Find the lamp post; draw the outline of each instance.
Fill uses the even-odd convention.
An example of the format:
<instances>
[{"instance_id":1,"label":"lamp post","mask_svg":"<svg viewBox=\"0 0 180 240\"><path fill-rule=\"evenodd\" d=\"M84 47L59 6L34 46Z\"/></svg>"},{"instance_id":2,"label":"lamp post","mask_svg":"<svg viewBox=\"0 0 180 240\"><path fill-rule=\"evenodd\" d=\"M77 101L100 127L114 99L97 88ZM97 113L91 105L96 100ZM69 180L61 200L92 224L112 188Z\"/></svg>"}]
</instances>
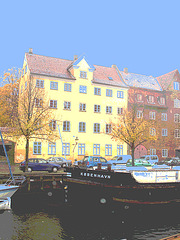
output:
<instances>
[{"instance_id":1,"label":"lamp post","mask_svg":"<svg viewBox=\"0 0 180 240\"><path fill-rule=\"evenodd\" d=\"M79 140L77 136L75 138L75 144L72 145L74 145L73 152L73 158L74 160L74 155L75 149L77 145Z\"/></svg>"}]
</instances>

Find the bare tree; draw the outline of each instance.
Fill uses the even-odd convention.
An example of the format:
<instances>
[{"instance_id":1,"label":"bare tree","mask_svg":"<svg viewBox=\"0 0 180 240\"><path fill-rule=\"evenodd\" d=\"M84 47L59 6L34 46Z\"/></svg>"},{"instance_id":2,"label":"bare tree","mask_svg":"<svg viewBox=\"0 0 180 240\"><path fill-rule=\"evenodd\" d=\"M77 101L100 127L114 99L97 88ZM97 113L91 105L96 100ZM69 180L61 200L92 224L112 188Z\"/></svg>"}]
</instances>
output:
<instances>
[{"instance_id":1,"label":"bare tree","mask_svg":"<svg viewBox=\"0 0 180 240\"><path fill-rule=\"evenodd\" d=\"M23 83L23 88L19 89L18 94L18 98L14 101L10 101L12 118L9 122L11 129L11 134L8 134L8 137L18 138L25 138L26 145L25 149L26 155L25 153L26 165L26 172L28 165L29 147L30 139L38 139L50 141L54 141L58 136L57 132L53 126L52 120L54 117L53 110L49 106L49 101L48 96L44 89L45 88L38 88L35 83L33 78L29 75Z\"/></svg>"},{"instance_id":2,"label":"bare tree","mask_svg":"<svg viewBox=\"0 0 180 240\"><path fill-rule=\"evenodd\" d=\"M134 104L131 109L132 110L125 110L123 114L119 117L117 122L111 122L111 127L112 129L110 134L112 138L116 140L116 141L120 140L120 141L124 142L130 147L132 156L132 164L134 167L134 152L136 147L150 140L156 140L157 138L157 134L154 127L155 122L146 120L145 118L141 117L137 117L137 108Z\"/></svg>"}]
</instances>

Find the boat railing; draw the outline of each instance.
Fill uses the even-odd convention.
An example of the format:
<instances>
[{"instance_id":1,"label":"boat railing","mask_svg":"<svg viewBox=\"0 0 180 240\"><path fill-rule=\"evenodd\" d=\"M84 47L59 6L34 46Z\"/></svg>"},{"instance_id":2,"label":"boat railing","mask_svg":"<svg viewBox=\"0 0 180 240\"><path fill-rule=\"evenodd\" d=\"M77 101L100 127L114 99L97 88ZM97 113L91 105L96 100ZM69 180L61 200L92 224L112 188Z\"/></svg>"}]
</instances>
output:
<instances>
[{"instance_id":1,"label":"boat railing","mask_svg":"<svg viewBox=\"0 0 180 240\"><path fill-rule=\"evenodd\" d=\"M23 184L25 182L26 178L25 176L14 176L13 180L11 177L6 181L5 185L18 185L18 186Z\"/></svg>"}]
</instances>

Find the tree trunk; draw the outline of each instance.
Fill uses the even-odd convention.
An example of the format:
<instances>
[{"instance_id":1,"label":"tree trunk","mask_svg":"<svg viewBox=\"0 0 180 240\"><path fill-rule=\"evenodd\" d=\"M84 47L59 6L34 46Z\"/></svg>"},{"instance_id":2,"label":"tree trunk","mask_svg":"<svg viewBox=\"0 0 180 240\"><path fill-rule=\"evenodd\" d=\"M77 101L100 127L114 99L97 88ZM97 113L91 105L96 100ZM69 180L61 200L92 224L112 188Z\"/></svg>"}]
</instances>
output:
<instances>
[{"instance_id":1,"label":"tree trunk","mask_svg":"<svg viewBox=\"0 0 180 240\"><path fill-rule=\"evenodd\" d=\"M134 154L135 148L134 147L134 143L132 143L131 152L132 150L132 166L134 166Z\"/></svg>"},{"instance_id":2,"label":"tree trunk","mask_svg":"<svg viewBox=\"0 0 180 240\"><path fill-rule=\"evenodd\" d=\"M28 169L28 163L29 149L29 139L27 136L26 141L26 152L25 165L25 173Z\"/></svg>"}]
</instances>

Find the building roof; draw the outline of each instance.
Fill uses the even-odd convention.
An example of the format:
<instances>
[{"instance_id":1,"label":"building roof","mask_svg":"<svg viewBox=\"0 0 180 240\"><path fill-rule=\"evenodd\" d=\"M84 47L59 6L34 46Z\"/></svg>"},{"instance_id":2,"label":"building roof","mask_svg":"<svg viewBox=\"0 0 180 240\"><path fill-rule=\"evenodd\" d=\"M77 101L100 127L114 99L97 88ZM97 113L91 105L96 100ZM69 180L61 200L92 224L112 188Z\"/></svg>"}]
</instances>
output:
<instances>
[{"instance_id":1,"label":"building roof","mask_svg":"<svg viewBox=\"0 0 180 240\"><path fill-rule=\"evenodd\" d=\"M27 61L28 67L31 73L44 75L47 76L57 77L69 79L75 79L68 69L76 63L79 61L77 60L75 61L62 59L58 58L50 57L39 55L27 53L26 52L25 57ZM93 82L96 83L111 85L116 86L127 87L127 86L122 80L116 69L113 67L106 67L95 65L90 65L92 69L94 66L93 79L94 77ZM109 77L113 79L110 80Z\"/></svg>"},{"instance_id":2,"label":"building roof","mask_svg":"<svg viewBox=\"0 0 180 240\"><path fill-rule=\"evenodd\" d=\"M126 73L122 71L120 71L121 76L122 76L124 81L127 85L131 87L142 88L146 89L162 91L162 89L156 78L152 77L153 76L148 76L139 74L131 73Z\"/></svg>"},{"instance_id":3,"label":"building roof","mask_svg":"<svg viewBox=\"0 0 180 240\"><path fill-rule=\"evenodd\" d=\"M73 61L69 60L62 59L50 57L39 55L26 53L25 56L27 61L28 67L31 73L44 75L49 76L64 78L71 79L75 79L67 69L68 67Z\"/></svg>"},{"instance_id":4,"label":"building roof","mask_svg":"<svg viewBox=\"0 0 180 240\"><path fill-rule=\"evenodd\" d=\"M163 89L163 90L167 90L173 80L174 77L176 73L179 73L177 69L175 70L174 70L166 74L162 75L158 77L157 76L157 80L158 80L160 84Z\"/></svg>"},{"instance_id":5,"label":"building roof","mask_svg":"<svg viewBox=\"0 0 180 240\"><path fill-rule=\"evenodd\" d=\"M111 85L115 86L128 87L123 81L117 71L116 68L112 67L106 67L102 66L94 65L95 69L93 76L93 82L95 83L99 83L104 84Z\"/></svg>"}]
</instances>

